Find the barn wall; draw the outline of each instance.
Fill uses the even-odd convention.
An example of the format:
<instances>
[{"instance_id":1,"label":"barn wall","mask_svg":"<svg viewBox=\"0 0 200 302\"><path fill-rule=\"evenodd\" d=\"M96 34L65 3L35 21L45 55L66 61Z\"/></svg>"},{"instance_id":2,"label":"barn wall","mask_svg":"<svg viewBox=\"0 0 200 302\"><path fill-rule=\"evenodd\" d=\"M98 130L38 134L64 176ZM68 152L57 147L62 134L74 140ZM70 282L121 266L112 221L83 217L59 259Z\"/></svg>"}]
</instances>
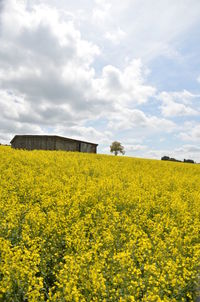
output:
<instances>
[{"instance_id":1,"label":"barn wall","mask_svg":"<svg viewBox=\"0 0 200 302\"><path fill-rule=\"evenodd\" d=\"M34 136L32 137L17 137L14 142L13 141L12 147L21 149L34 150L55 150L55 141L54 137L40 137Z\"/></svg>"},{"instance_id":2,"label":"barn wall","mask_svg":"<svg viewBox=\"0 0 200 302\"><path fill-rule=\"evenodd\" d=\"M18 137L16 137L12 144L13 149L14 148L20 149L35 150L33 149L40 150L57 150L72 151L92 153L96 153L96 149L97 149L96 145L91 144L82 142L59 138L60 137L54 137L42 136L44 137L36 136L32 136L28 137L24 136Z\"/></svg>"},{"instance_id":3,"label":"barn wall","mask_svg":"<svg viewBox=\"0 0 200 302\"><path fill-rule=\"evenodd\" d=\"M79 151L79 143L75 141L65 140L58 138L56 138L56 150L72 151Z\"/></svg>"},{"instance_id":4,"label":"barn wall","mask_svg":"<svg viewBox=\"0 0 200 302\"><path fill-rule=\"evenodd\" d=\"M91 145L91 153L97 153L97 146L95 145Z\"/></svg>"},{"instance_id":5,"label":"barn wall","mask_svg":"<svg viewBox=\"0 0 200 302\"><path fill-rule=\"evenodd\" d=\"M96 146L92 144L86 143L81 142L81 145L80 152L95 153L96 153Z\"/></svg>"},{"instance_id":6,"label":"barn wall","mask_svg":"<svg viewBox=\"0 0 200 302\"><path fill-rule=\"evenodd\" d=\"M14 148L21 149L26 149L26 141L24 139L20 138L15 138L15 139L11 146Z\"/></svg>"},{"instance_id":7,"label":"barn wall","mask_svg":"<svg viewBox=\"0 0 200 302\"><path fill-rule=\"evenodd\" d=\"M90 145L86 143L81 142L81 146L80 151L83 152L89 152L90 154L91 150L91 145Z\"/></svg>"}]
</instances>

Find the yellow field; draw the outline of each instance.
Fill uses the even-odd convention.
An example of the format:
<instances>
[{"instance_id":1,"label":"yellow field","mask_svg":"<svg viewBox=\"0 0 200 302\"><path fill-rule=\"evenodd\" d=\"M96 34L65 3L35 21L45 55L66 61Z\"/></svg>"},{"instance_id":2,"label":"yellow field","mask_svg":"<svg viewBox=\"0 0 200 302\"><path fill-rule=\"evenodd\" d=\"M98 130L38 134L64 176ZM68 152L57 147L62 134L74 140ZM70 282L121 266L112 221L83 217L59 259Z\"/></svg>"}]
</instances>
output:
<instances>
[{"instance_id":1,"label":"yellow field","mask_svg":"<svg viewBox=\"0 0 200 302\"><path fill-rule=\"evenodd\" d=\"M175 301L195 301L196 282L200 263L200 165L196 165L129 158L90 154L71 153L54 151L17 151L7 147L0 147L0 301L26 301L30 302L45 301Z\"/></svg>"}]
</instances>

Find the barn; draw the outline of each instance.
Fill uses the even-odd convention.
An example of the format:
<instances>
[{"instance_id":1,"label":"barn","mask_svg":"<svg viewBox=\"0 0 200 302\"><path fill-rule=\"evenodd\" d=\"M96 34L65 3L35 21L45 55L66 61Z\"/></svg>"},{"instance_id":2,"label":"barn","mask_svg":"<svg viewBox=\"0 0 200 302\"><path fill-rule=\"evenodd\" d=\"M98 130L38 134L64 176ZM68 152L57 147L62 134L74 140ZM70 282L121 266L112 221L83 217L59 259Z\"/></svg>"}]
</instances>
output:
<instances>
[{"instance_id":1,"label":"barn","mask_svg":"<svg viewBox=\"0 0 200 302\"><path fill-rule=\"evenodd\" d=\"M97 153L97 148L98 144L73 139L59 136L47 135L15 135L13 139L12 139L10 143L12 148L20 149L33 150L56 150L73 151L82 152L93 153Z\"/></svg>"}]
</instances>

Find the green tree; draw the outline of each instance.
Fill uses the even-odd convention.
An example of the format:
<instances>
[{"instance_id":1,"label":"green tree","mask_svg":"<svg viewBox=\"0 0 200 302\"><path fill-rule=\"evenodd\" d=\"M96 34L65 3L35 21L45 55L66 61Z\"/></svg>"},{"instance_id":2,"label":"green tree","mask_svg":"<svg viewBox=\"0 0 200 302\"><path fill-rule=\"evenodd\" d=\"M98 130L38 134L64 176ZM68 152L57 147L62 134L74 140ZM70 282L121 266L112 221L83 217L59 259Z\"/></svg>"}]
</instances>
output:
<instances>
[{"instance_id":1,"label":"green tree","mask_svg":"<svg viewBox=\"0 0 200 302\"><path fill-rule=\"evenodd\" d=\"M119 154L120 153L124 155L125 153L124 147L122 146L120 142L116 141L115 141L111 144L110 148L110 152L115 154L115 156Z\"/></svg>"}]
</instances>

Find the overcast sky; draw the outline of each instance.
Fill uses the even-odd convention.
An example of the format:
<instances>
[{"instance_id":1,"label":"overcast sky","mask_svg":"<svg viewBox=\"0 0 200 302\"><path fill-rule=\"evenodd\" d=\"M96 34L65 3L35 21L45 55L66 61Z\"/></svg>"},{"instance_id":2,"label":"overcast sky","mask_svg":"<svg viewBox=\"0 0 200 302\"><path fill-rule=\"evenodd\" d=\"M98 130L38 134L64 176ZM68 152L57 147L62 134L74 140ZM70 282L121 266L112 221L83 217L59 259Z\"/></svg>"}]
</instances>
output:
<instances>
[{"instance_id":1,"label":"overcast sky","mask_svg":"<svg viewBox=\"0 0 200 302\"><path fill-rule=\"evenodd\" d=\"M9 143L14 134L55 134L99 143L98 153L109 153L109 146L114 139L120 141L125 147L126 155L138 157L159 158L165 154L179 159L190 158L200 162L200 0L194 0L63 0L0 0L0 143Z\"/></svg>"}]
</instances>

